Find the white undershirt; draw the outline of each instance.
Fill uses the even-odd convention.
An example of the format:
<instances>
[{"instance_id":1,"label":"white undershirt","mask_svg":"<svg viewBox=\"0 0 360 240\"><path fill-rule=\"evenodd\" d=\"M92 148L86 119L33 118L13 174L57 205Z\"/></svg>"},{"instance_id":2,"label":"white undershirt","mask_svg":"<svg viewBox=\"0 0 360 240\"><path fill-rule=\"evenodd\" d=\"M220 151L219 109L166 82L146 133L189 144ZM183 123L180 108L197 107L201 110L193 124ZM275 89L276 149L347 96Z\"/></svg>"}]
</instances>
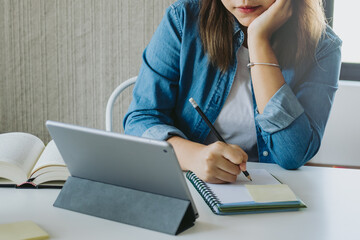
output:
<instances>
[{"instance_id":1,"label":"white undershirt","mask_svg":"<svg viewBox=\"0 0 360 240\"><path fill-rule=\"evenodd\" d=\"M253 103L250 78L249 71L247 67L249 60L249 53L248 49L242 46L237 52L236 56L237 58L237 68L233 84L228 97L219 115L214 124L214 126L227 143L236 144L246 151L250 150L256 143L256 133L254 120ZM217 141L216 137L210 132L205 141L205 144L209 144Z\"/></svg>"}]
</instances>

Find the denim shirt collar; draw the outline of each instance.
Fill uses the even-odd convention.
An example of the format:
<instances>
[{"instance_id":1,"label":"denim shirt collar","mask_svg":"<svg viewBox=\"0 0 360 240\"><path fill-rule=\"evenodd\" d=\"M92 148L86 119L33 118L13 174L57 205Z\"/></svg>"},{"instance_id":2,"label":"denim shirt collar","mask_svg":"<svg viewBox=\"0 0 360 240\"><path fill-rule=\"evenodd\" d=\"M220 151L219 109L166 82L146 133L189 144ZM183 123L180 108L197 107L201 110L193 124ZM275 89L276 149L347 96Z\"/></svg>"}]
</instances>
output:
<instances>
[{"instance_id":1,"label":"denim shirt collar","mask_svg":"<svg viewBox=\"0 0 360 240\"><path fill-rule=\"evenodd\" d=\"M233 17L234 22L233 27L233 36L235 36L240 30L242 33L241 26L241 25L235 17Z\"/></svg>"},{"instance_id":2,"label":"denim shirt collar","mask_svg":"<svg viewBox=\"0 0 360 240\"><path fill-rule=\"evenodd\" d=\"M242 45L244 41L245 35L241 28L241 25L235 17L233 17L234 21L233 26L233 38L236 43L236 51Z\"/></svg>"}]
</instances>

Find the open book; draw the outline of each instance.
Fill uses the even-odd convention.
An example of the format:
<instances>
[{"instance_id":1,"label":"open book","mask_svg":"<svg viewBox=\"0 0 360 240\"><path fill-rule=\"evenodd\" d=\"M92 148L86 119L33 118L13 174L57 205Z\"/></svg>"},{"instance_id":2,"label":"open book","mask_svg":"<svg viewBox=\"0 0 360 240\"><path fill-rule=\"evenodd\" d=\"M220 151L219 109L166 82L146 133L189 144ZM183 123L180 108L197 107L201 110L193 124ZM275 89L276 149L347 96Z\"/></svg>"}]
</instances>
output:
<instances>
[{"instance_id":1,"label":"open book","mask_svg":"<svg viewBox=\"0 0 360 240\"><path fill-rule=\"evenodd\" d=\"M61 187L64 183L70 174L53 140L49 142L46 147L42 141L37 137L27 133L13 132L9 133L0 134L0 186L34 187Z\"/></svg>"},{"instance_id":2,"label":"open book","mask_svg":"<svg viewBox=\"0 0 360 240\"><path fill-rule=\"evenodd\" d=\"M224 215L246 213L264 212L283 211L297 210L306 207L304 203L299 199L295 195L289 187L285 184L280 183L277 179L264 169L252 169L248 171L252 177L253 181L249 181L243 174L239 174L237 181L233 183L223 184L210 184L203 181L190 171L186 175L186 176L202 197L207 204L215 214Z\"/></svg>"}]
</instances>

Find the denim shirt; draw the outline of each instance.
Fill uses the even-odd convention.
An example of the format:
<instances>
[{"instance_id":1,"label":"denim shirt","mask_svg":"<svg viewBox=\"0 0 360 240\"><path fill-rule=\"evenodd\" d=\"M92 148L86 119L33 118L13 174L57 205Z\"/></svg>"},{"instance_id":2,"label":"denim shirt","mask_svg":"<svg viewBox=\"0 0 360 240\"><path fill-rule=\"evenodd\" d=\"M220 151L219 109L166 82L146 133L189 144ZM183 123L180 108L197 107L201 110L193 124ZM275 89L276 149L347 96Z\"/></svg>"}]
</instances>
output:
<instances>
[{"instance_id":1,"label":"denim shirt","mask_svg":"<svg viewBox=\"0 0 360 240\"><path fill-rule=\"evenodd\" d=\"M188 100L193 97L210 121L214 123L221 110L230 91L234 78L237 64L236 60L224 74L216 67L209 64L208 56L203 49L198 29L199 0L179 0L170 6L148 45L143 53L143 62L133 92L133 98L123 123L126 134L161 140L166 140L172 136L176 135L202 144L210 130ZM341 41L328 26L317 47L315 59L309 59L299 66L282 69L282 73L286 82L274 95L266 105L262 114L257 111L256 101L254 97L254 113L259 161L267 163L276 163L286 169L295 169L303 165L315 155L318 151L337 88L340 71L341 57ZM233 36L235 49L234 55L244 41L244 34L236 22Z\"/></svg>"}]
</instances>

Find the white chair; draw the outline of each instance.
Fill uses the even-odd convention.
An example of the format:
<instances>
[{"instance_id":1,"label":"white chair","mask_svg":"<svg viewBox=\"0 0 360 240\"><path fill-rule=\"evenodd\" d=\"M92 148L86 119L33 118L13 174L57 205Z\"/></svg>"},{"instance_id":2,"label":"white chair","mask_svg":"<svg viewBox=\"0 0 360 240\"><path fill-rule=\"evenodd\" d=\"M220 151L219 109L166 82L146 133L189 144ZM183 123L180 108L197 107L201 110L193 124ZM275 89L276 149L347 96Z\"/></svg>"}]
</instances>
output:
<instances>
[{"instance_id":1,"label":"white chair","mask_svg":"<svg viewBox=\"0 0 360 240\"><path fill-rule=\"evenodd\" d=\"M113 131L112 121L113 115L113 111L114 105L117 99L122 92L129 87L134 84L135 84L137 77L138 76L136 76L127 80L122 83L113 91L108 100L106 108L106 131Z\"/></svg>"},{"instance_id":2,"label":"white chair","mask_svg":"<svg viewBox=\"0 0 360 240\"><path fill-rule=\"evenodd\" d=\"M355 168L360 168L360 113L358 104L360 103L360 82L350 81L340 81L339 86L326 128L324 134L321 146L319 151L309 163L309 165L332 166L341 166Z\"/></svg>"}]
</instances>

